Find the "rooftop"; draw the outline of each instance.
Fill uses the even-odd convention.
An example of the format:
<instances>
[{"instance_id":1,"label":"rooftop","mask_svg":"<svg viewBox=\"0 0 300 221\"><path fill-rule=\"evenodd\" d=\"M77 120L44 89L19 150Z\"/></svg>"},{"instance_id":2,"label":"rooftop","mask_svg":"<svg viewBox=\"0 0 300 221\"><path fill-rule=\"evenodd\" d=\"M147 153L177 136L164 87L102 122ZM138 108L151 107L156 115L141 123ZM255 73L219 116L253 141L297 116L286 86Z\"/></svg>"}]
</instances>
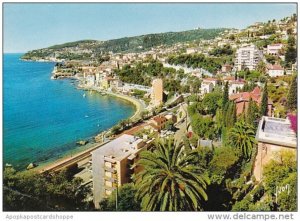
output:
<instances>
[{"instance_id":1,"label":"rooftop","mask_svg":"<svg viewBox=\"0 0 300 221\"><path fill-rule=\"evenodd\" d=\"M275 65L271 65L267 66L267 69L270 70L284 70L284 68L282 66L274 64Z\"/></svg>"},{"instance_id":2,"label":"rooftop","mask_svg":"<svg viewBox=\"0 0 300 221\"><path fill-rule=\"evenodd\" d=\"M121 160L129 156L138 152L139 152L140 147L144 144L143 140L127 134L123 134L123 135L104 145L92 152L91 151L92 155L96 154L97 155L102 155L107 158L117 161Z\"/></svg>"},{"instance_id":3,"label":"rooftop","mask_svg":"<svg viewBox=\"0 0 300 221\"><path fill-rule=\"evenodd\" d=\"M295 132L290 128L291 125L289 120L287 119L268 117L264 116L260 121L257 132L256 137L256 139L260 142L268 143L273 144L279 145L287 147L296 148L297 146L297 140Z\"/></svg>"},{"instance_id":4,"label":"rooftop","mask_svg":"<svg viewBox=\"0 0 300 221\"><path fill-rule=\"evenodd\" d=\"M158 123L161 123L167 120L165 116L159 115L154 117L153 116L153 120Z\"/></svg>"}]
</instances>

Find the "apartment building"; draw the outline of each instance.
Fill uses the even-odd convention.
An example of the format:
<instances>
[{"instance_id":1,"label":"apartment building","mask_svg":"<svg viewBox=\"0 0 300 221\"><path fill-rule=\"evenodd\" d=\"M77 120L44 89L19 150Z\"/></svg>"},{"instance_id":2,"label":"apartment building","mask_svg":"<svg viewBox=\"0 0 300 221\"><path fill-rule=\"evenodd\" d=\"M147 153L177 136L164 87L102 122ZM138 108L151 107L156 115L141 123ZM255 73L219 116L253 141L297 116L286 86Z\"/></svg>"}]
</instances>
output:
<instances>
[{"instance_id":1,"label":"apartment building","mask_svg":"<svg viewBox=\"0 0 300 221\"><path fill-rule=\"evenodd\" d=\"M261 59L262 61L262 59L263 56L261 51L254 45L247 45L249 46L242 47L237 50L236 55L235 64L235 68L240 71L241 70L245 69L254 70Z\"/></svg>"},{"instance_id":2,"label":"apartment building","mask_svg":"<svg viewBox=\"0 0 300 221\"><path fill-rule=\"evenodd\" d=\"M136 167L135 164L139 157L139 153L149 147L151 142L147 142L131 135L124 134L112 141L102 146L96 150L92 152L92 164L93 186L93 195L95 208L99 208L99 202L103 199L107 197L118 187L122 185L131 181L131 175L141 170L141 168Z\"/></svg>"}]
</instances>

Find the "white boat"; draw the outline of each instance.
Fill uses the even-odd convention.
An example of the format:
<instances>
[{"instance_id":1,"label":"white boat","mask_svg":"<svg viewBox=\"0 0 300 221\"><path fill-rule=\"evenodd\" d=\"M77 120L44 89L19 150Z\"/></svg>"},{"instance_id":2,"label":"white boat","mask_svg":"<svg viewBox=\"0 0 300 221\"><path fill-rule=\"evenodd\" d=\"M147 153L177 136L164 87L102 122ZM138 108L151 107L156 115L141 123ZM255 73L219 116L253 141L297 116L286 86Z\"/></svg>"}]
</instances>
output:
<instances>
[{"instance_id":1,"label":"white boat","mask_svg":"<svg viewBox=\"0 0 300 221\"><path fill-rule=\"evenodd\" d=\"M83 95L84 99L86 96L85 92Z\"/></svg>"}]
</instances>

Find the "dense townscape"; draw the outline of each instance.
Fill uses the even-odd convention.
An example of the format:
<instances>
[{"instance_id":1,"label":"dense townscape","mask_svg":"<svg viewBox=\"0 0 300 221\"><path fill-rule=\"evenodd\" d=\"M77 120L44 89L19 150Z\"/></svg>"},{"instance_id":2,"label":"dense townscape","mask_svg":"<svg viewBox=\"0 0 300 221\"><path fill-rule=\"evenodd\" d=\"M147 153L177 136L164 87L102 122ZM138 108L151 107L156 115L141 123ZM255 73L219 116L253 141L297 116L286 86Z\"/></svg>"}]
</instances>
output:
<instances>
[{"instance_id":1,"label":"dense townscape","mask_svg":"<svg viewBox=\"0 0 300 221\"><path fill-rule=\"evenodd\" d=\"M6 165L4 173L4 209L10 211L28 210L87 211L93 210L102 211L295 211L297 207L297 164L296 159L297 137L297 17L295 14L281 19L255 23L243 30L233 29L204 29L198 28L190 31L155 34L104 41L88 40L68 43L28 52L23 56L22 60L45 62L57 62L51 76L51 80L75 79L77 88L84 91L83 98L89 93L97 92L105 96L116 96L127 100L136 106L136 112L131 118L123 120L113 127L95 137L94 147L72 158L46 168L39 168L32 164L24 171L16 171L12 165ZM81 140L77 143L84 146L87 141Z\"/></svg>"}]
</instances>

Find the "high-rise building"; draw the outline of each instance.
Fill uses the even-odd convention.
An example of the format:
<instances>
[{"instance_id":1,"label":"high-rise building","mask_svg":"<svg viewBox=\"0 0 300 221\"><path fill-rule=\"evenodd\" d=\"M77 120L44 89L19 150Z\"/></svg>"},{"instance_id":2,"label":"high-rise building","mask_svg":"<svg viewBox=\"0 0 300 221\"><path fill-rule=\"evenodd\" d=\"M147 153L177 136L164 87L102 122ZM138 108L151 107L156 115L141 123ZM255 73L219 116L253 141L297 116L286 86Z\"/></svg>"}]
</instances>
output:
<instances>
[{"instance_id":1,"label":"high-rise building","mask_svg":"<svg viewBox=\"0 0 300 221\"><path fill-rule=\"evenodd\" d=\"M261 60L262 60L263 55L261 51L254 45L248 45L250 46L243 47L238 49L236 53L235 68L240 71L241 70L248 68L250 70L254 70L259 62Z\"/></svg>"},{"instance_id":2,"label":"high-rise building","mask_svg":"<svg viewBox=\"0 0 300 221\"><path fill-rule=\"evenodd\" d=\"M94 204L96 208L99 208L99 202L104 198L108 197L117 187L122 185L131 181L131 175L140 171L141 168L134 166L139 157L140 152L146 149L150 146L151 141L147 142L144 141L131 135L125 134L104 145L92 152L92 163L93 185L93 190Z\"/></svg>"},{"instance_id":3,"label":"high-rise building","mask_svg":"<svg viewBox=\"0 0 300 221\"><path fill-rule=\"evenodd\" d=\"M161 79L154 79L152 83L152 103L154 106L158 106L163 103L163 80Z\"/></svg>"}]
</instances>

